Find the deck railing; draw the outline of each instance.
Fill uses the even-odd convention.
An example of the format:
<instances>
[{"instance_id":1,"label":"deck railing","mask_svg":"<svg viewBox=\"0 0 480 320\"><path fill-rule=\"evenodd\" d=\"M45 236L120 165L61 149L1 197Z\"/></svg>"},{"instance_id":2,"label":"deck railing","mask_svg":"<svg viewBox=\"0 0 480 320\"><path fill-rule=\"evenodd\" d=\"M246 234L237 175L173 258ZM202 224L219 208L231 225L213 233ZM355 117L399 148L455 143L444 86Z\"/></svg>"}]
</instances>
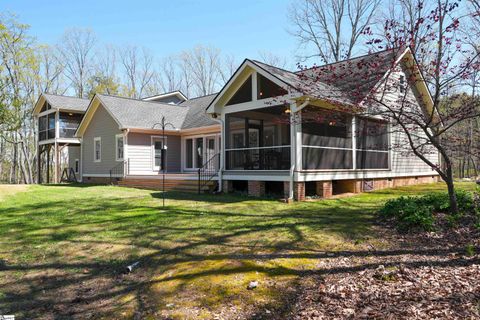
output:
<instances>
[{"instance_id":1,"label":"deck railing","mask_svg":"<svg viewBox=\"0 0 480 320\"><path fill-rule=\"evenodd\" d=\"M114 184L114 182L119 180L119 178L123 178L129 170L129 159L126 160L121 162L117 164L117 165L110 169L109 173L110 179L110 184Z\"/></svg>"},{"instance_id":2,"label":"deck railing","mask_svg":"<svg viewBox=\"0 0 480 320\"><path fill-rule=\"evenodd\" d=\"M208 160L202 167L198 169L198 193L200 194L202 190L202 188L208 184L217 174L220 166L220 155L221 154L217 153Z\"/></svg>"}]
</instances>

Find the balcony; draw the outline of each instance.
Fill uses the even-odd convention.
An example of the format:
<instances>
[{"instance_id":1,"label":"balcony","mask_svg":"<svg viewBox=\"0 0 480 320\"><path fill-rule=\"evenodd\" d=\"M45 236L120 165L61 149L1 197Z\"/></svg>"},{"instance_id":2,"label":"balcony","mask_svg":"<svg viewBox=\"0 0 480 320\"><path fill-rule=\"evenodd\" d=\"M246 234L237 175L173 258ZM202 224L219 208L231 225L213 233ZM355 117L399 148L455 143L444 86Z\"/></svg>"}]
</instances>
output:
<instances>
[{"instance_id":1,"label":"balcony","mask_svg":"<svg viewBox=\"0 0 480 320\"><path fill-rule=\"evenodd\" d=\"M83 115L74 113L62 112L54 112L38 118L38 135L39 141L43 141L58 138L74 138L74 135L81 121ZM58 127L58 137L57 134L57 125Z\"/></svg>"}]
</instances>

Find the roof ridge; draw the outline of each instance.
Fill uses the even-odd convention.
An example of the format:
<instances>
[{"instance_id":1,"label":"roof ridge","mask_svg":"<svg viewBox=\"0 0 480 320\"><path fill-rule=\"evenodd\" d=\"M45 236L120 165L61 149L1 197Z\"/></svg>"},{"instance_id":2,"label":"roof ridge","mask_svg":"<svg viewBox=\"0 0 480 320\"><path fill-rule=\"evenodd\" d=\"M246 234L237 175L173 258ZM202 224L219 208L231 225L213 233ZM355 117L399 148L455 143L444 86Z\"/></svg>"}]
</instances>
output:
<instances>
[{"instance_id":1,"label":"roof ridge","mask_svg":"<svg viewBox=\"0 0 480 320\"><path fill-rule=\"evenodd\" d=\"M49 95L59 97L70 98L82 100L89 101L92 99L84 98L83 98L72 96L63 95L50 93L44 92L41 94L45 95Z\"/></svg>"},{"instance_id":2,"label":"roof ridge","mask_svg":"<svg viewBox=\"0 0 480 320\"><path fill-rule=\"evenodd\" d=\"M255 63L258 63L269 66L270 67L276 68L276 69L284 71L290 73L294 74L296 73L295 71L291 71L280 67L274 66L264 62L254 59L247 59Z\"/></svg>"},{"instance_id":3,"label":"roof ridge","mask_svg":"<svg viewBox=\"0 0 480 320\"><path fill-rule=\"evenodd\" d=\"M187 102L193 100L202 98L214 95L216 95L220 92L215 92L217 93L213 93L205 95L192 98L185 101L183 102Z\"/></svg>"},{"instance_id":4,"label":"roof ridge","mask_svg":"<svg viewBox=\"0 0 480 320\"><path fill-rule=\"evenodd\" d=\"M400 48L390 48L383 50L372 53L369 53L354 57L347 59L342 60L335 62L328 63L321 65L319 65L308 68L301 70L295 71L292 73L298 74L298 73L317 68L320 68L333 65L350 61L367 57L367 56L371 56L383 53L397 49L402 49Z\"/></svg>"}]
</instances>

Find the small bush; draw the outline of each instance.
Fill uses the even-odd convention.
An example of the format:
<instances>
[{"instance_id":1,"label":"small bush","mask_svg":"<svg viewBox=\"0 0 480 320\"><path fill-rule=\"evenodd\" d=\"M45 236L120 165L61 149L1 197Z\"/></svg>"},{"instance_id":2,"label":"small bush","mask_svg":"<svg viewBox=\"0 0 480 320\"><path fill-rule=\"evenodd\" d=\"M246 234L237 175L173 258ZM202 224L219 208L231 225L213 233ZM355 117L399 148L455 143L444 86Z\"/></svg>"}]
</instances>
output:
<instances>
[{"instance_id":1,"label":"small bush","mask_svg":"<svg viewBox=\"0 0 480 320\"><path fill-rule=\"evenodd\" d=\"M415 230L430 231L434 229L435 219L434 213L451 211L448 193L443 192L441 193L433 193L428 195L417 197L402 197L395 199L389 200L380 211L381 216L395 221L400 231L408 231ZM477 198L469 192L459 189L456 193L458 206L461 213L474 212L475 210ZM452 215L447 218L451 226L456 225L461 215Z\"/></svg>"},{"instance_id":2,"label":"small bush","mask_svg":"<svg viewBox=\"0 0 480 320\"><path fill-rule=\"evenodd\" d=\"M476 252L475 247L473 244L468 244L465 248L465 252L466 256L470 257L475 255Z\"/></svg>"},{"instance_id":3,"label":"small bush","mask_svg":"<svg viewBox=\"0 0 480 320\"><path fill-rule=\"evenodd\" d=\"M389 200L380 211L380 215L384 217L396 220L397 224L397 228L401 231L408 231L414 229L420 229L425 231L429 231L433 229L434 222L433 211L433 207L423 202L417 197L400 197L400 198Z\"/></svg>"}]
</instances>

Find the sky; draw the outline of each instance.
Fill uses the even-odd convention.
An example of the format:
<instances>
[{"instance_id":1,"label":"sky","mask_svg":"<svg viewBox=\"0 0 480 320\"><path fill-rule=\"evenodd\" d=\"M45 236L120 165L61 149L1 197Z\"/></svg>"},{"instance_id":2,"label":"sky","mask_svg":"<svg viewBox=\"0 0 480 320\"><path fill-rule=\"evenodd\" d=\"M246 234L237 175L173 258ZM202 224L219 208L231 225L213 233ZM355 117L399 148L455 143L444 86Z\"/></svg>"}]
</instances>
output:
<instances>
[{"instance_id":1,"label":"sky","mask_svg":"<svg viewBox=\"0 0 480 320\"><path fill-rule=\"evenodd\" d=\"M117 46L134 45L147 47L159 58L178 53L199 44L213 46L228 54L233 54L237 61L241 61L245 58L258 58L261 51L269 52L293 61L297 48L296 40L288 33L289 26L287 14L292 0L245 0L241 1L201 0L139 0L133 1L115 0L65 0L61 1L31 0L1 0L0 12L16 13L18 20L31 26L31 34L41 43L53 44L57 42L65 30L73 27L90 28L96 33L99 43L112 44Z\"/></svg>"}]
</instances>

